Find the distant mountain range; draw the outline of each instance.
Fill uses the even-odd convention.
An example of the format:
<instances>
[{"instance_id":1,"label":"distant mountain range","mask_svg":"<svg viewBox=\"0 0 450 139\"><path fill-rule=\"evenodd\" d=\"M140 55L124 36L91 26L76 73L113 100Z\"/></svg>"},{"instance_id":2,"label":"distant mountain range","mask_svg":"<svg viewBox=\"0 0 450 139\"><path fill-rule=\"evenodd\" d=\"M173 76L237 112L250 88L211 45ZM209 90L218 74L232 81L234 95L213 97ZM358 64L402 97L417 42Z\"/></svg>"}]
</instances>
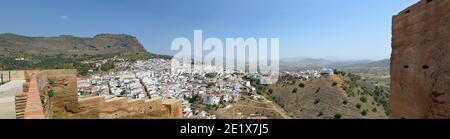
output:
<instances>
[{"instance_id":1,"label":"distant mountain range","mask_svg":"<svg viewBox=\"0 0 450 139\"><path fill-rule=\"evenodd\" d=\"M77 37L69 35L64 35L53 37L34 37L24 36L13 34L8 33L4 34L0 34L0 55L7 56L25 55L44 56L50 56L59 55L70 56L91 55L114 54L149 54L144 48L138 41L134 36L122 34L101 34L97 35L92 38L87 38Z\"/></svg>"},{"instance_id":2,"label":"distant mountain range","mask_svg":"<svg viewBox=\"0 0 450 139\"><path fill-rule=\"evenodd\" d=\"M385 60L378 61L366 60L342 60L335 58L321 58L317 59L313 58L307 58L299 57L297 58L289 58L281 59L280 64L282 67L293 68L298 67L296 68L315 67L326 67L330 68L337 67L346 67L358 65L363 66L364 64L368 64L367 66L376 64L381 66L381 65L386 63ZM389 66L389 64L386 65Z\"/></svg>"}]
</instances>

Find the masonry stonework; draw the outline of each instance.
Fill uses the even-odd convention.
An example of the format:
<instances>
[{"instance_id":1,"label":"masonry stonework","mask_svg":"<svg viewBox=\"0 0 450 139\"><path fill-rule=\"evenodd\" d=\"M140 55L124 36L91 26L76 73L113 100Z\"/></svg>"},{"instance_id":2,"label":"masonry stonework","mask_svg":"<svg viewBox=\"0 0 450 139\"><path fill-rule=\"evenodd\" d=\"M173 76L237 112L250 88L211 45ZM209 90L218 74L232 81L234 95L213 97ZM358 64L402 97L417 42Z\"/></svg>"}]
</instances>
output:
<instances>
[{"instance_id":1,"label":"masonry stonework","mask_svg":"<svg viewBox=\"0 0 450 139\"><path fill-rule=\"evenodd\" d=\"M80 117L89 118L111 119L128 118L181 118L181 109L181 102L178 100L174 100L170 99L164 100L162 98L142 99L135 99L131 100L126 98L115 98L107 100L102 96L83 98L79 100L79 108L80 112L74 114L78 114ZM169 107L172 109L165 109Z\"/></svg>"},{"instance_id":2,"label":"masonry stonework","mask_svg":"<svg viewBox=\"0 0 450 139\"><path fill-rule=\"evenodd\" d=\"M43 70L47 75L48 79L55 81L55 87L52 88L56 91L55 92L54 101L52 101L53 105L59 107L63 108L67 111L72 112L77 112L78 110L78 105L77 84L77 71L74 69L60 69L58 70Z\"/></svg>"},{"instance_id":3,"label":"masonry stonework","mask_svg":"<svg viewBox=\"0 0 450 139\"><path fill-rule=\"evenodd\" d=\"M104 96L98 96L79 99L77 93L76 70L66 69L59 69L55 70L40 70L24 71L23 76L25 80L23 87L23 92L16 94L16 117L20 119L49 119L53 118L53 107L62 108L71 118L92 119L104 119L133 118L144 119L167 118L182 118L182 111L181 100L167 99L163 99L158 97L149 99L130 99L118 97L106 100ZM49 98L48 91L52 88L55 93L53 97ZM49 80L53 80L55 82L53 86L49 84Z\"/></svg>"},{"instance_id":4,"label":"masonry stonework","mask_svg":"<svg viewBox=\"0 0 450 139\"><path fill-rule=\"evenodd\" d=\"M391 85L392 91L390 103L391 116L395 118L450 118L450 22L450 0L423 0L404 10L397 15L393 17L392 38L391 75Z\"/></svg>"}]
</instances>

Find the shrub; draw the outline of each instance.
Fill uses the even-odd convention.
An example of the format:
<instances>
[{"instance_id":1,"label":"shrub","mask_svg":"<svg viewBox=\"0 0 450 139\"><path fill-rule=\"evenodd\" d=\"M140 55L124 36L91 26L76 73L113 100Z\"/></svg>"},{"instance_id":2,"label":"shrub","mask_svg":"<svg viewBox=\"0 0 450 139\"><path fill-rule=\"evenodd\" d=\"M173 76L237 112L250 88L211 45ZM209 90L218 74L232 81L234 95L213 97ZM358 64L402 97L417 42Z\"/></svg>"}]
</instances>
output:
<instances>
[{"instance_id":1,"label":"shrub","mask_svg":"<svg viewBox=\"0 0 450 139\"><path fill-rule=\"evenodd\" d=\"M348 103L347 100L344 100L343 103L345 105Z\"/></svg>"},{"instance_id":2,"label":"shrub","mask_svg":"<svg viewBox=\"0 0 450 139\"><path fill-rule=\"evenodd\" d=\"M365 108L361 113L361 115L366 116L367 114L367 110Z\"/></svg>"},{"instance_id":3,"label":"shrub","mask_svg":"<svg viewBox=\"0 0 450 139\"><path fill-rule=\"evenodd\" d=\"M363 95L360 99L361 102L366 103L367 102L367 98L364 96Z\"/></svg>"},{"instance_id":4,"label":"shrub","mask_svg":"<svg viewBox=\"0 0 450 139\"><path fill-rule=\"evenodd\" d=\"M315 93L318 93L319 92L321 88L319 87L316 91Z\"/></svg>"},{"instance_id":5,"label":"shrub","mask_svg":"<svg viewBox=\"0 0 450 139\"><path fill-rule=\"evenodd\" d=\"M334 116L334 119L341 119L342 115L340 113L336 113Z\"/></svg>"},{"instance_id":6,"label":"shrub","mask_svg":"<svg viewBox=\"0 0 450 139\"><path fill-rule=\"evenodd\" d=\"M305 86L305 84L304 83L300 83L299 86L300 88L304 88Z\"/></svg>"},{"instance_id":7,"label":"shrub","mask_svg":"<svg viewBox=\"0 0 450 139\"><path fill-rule=\"evenodd\" d=\"M108 61L102 65L101 68L102 71L108 71L114 68L115 68L114 62L110 61Z\"/></svg>"},{"instance_id":8,"label":"shrub","mask_svg":"<svg viewBox=\"0 0 450 139\"><path fill-rule=\"evenodd\" d=\"M318 99L317 97L314 102L314 104L318 104L320 101L319 97Z\"/></svg>"},{"instance_id":9,"label":"shrub","mask_svg":"<svg viewBox=\"0 0 450 139\"><path fill-rule=\"evenodd\" d=\"M197 95L193 95L188 99L189 103L193 103L197 101L199 97Z\"/></svg>"},{"instance_id":10,"label":"shrub","mask_svg":"<svg viewBox=\"0 0 450 139\"><path fill-rule=\"evenodd\" d=\"M42 96L41 94L40 98L42 106L45 102L45 96Z\"/></svg>"},{"instance_id":11,"label":"shrub","mask_svg":"<svg viewBox=\"0 0 450 139\"><path fill-rule=\"evenodd\" d=\"M270 95L271 94L273 93L273 89L269 89L268 91Z\"/></svg>"},{"instance_id":12,"label":"shrub","mask_svg":"<svg viewBox=\"0 0 450 139\"><path fill-rule=\"evenodd\" d=\"M332 85L333 86L337 86L338 83L337 82L333 82Z\"/></svg>"},{"instance_id":13,"label":"shrub","mask_svg":"<svg viewBox=\"0 0 450 139\"><path fill-rule=\"evenodd\" d=\"M128 94L126 90L122 90L120 94L122 96L126 95L127 94Z\"/></svg>"},{"instance_id":14,"label":"shrub","mask_svg":"<svg viewBox=\"0 0 450 139\"><path fill-rule=\"evenodd\" d=\"M268 89L263 86L257 86L256 89L257 94L261 94L260 95L265 92L266 92L266 89Z\"/></svg>"},{"instance_id":15,"label":"shrub","mask_svg":"<svg viewBox=\"0 0 450 139\"><path fill-rule=\"evenodd\" d=\"M377 110L378 109L374 108L373 107L372 112L377 112Z\"/></svg>"},{"instance_id":16,"label":"shrub","mask_svg":"<svg viewBox=\"0 0 450 139\"><path fill-rule=\"evenodd\" d=\"M48 94L48 95L50 98L53 97L55 93L53 89L51 89L47 92Z\"/></svg>"},{"instance_id":17,"label":"shrub","mask_svg":"<svg viewBox=\"0 0 450 139\"><path fill-rule=\"evenodd\" d=\"M357 105L356 103L356 108L360 109L361 108L361 104L359 102Z\"/></svg>"},{"instance_id":18,"label":"shrub","mask_svg":"<svg viewBox=\"0 0 450 139\"><path fill-rule=\"evenodd\" d=\"M208 86L207 84L206 88L210 88L216 86L216 84L214 83L208 83Z\"/></svg>"},{"instance_id":19,"label":"shrub","mask_svg":"<svg viewBox=\"0 0 450 139\"><path fill-rule=\"evenodd\" d=\"M323 115L323 112L318 112L320 113L316 116L319 117Z\"/></svg>"},{"instance_id":20,"label":"shrub","mask_svg":"<svg viewBox=\"0 0 450 139\"><path fill-rule=\"evenodd\" d=\"M50 79L48 79L48 84L51 86L55 86L55 81Z\"/></svg>"},{"instance_id":21,"label":"shrub","mask_svg":"<svg viewBox=\"0 0 450 139\"><path fill-rule=\"evenodd\" d=\"M292 91L292 93L297 93L297 88L294 88Z\"/></svg>"}]
</instances>

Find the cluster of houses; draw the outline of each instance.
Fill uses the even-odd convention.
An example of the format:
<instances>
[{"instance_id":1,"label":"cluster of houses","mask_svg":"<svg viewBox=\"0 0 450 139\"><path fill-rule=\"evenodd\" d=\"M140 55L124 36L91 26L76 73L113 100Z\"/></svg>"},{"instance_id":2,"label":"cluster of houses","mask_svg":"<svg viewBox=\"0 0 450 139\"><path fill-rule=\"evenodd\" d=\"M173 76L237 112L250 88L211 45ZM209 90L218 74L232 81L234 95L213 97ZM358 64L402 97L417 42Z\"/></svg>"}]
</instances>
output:
<instances>
[{"instance_id":1,"label":"cluster of houses","mask_svg":"<svg viewBox=\"0 0 450 139\"><path fill-rule=\"evenodd\" d=\"M217 72L218 70L211 66L205 66L198 72L191 73L185 72L171 72L171 61L162 59L151 59L143 61L137 61L128 65L120 64L127 67L122 71L118 72L112 72L102 75L93 75L88 79L78 79L78 89L80 97L87 96L105 96L106 99L117 97L127 97L131 99L137 99L159 97L166 99L177 99L184 100L182 103L182 110L185 118L200 117L212 119L216 117L202 111L196 111L191 109L191 103L199 103L206 105L218 105L225 102L234 102L242 99L242 94L254 92L255 88L250 85L250 82L243 79L244 74L238 74L223 72ZM192 102L192 98L196 98L194 102Z\"/></svg>"},{"instance_id":2,"label":"cluster of houses","mask_svg":"<svg viewBox=\"0 0 450 139\"><path fill-rule=\"evenodd\" d=\"M292 78L296 78L307 79L315 78L326 77L334 75L333 69L329 68L323 68L319 70L302 70L294 72L283 72L281 76L288 76Z\"/></svg>"},{"instance_id":3,"label":"cluster of houses","mask_svg":"<svg viewBox=\"0 0 450 139\"><path fill-rule=\"evenodd\" d=\"M92 96L105 96L106 99L117 97L127 97L131 99L139 99L146 98L146 92L144 87L139 79L135 78L134 74L129 72L124 71L116 74L112 72L108 74L104 75L93 75L88 79L79 79L77 84L78 88L78 95L83 97Z\"/></svg>"}]
</instances>

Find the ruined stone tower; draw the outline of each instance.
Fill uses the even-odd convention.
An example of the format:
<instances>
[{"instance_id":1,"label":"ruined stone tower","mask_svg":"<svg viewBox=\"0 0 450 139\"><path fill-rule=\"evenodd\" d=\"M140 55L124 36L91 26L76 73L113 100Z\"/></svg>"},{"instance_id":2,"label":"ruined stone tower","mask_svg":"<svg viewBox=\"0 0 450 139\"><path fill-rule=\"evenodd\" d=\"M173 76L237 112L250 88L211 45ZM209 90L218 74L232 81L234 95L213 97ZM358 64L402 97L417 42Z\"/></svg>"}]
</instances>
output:
<instances>
[{"instance_id":1,"label":"ruined stone tower","mask_svg":"<svg viewBox=\"0 0 450 139\"><path fill-rule=\"evenodd\" d=\"M394 118L450 118L450 20L450 0L421 0L421 1L404 10L393 17L392 36L391 77L391 84L392 92L390 102L391 116Z\"/></svg>"}]
</instances>

